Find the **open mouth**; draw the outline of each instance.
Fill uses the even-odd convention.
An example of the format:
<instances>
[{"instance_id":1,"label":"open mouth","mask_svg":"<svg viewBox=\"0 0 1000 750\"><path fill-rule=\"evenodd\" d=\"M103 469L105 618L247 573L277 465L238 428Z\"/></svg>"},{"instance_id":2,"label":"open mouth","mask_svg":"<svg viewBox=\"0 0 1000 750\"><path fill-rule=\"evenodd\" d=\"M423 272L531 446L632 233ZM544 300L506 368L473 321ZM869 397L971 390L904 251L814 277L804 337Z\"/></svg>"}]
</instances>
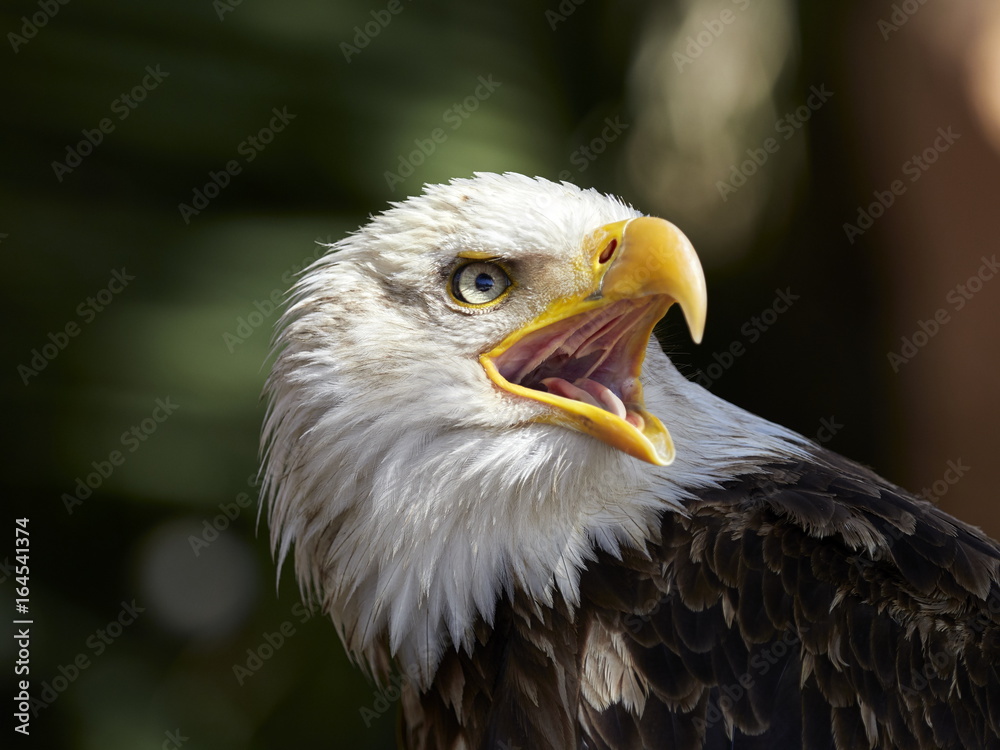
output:
<instances>
[{"instance_id":1,"label":"open mouth","mask_svg":"<svg viewBox=\"0 0 1000 750\"><path fill-rule=\"evenodd\" d=\"M493 359L499 374L509 383L594 407L609 412L641 431L645 425L639 376L650 329L662 315L670 301L647 297L639 300L627 299L569 317L528 334Z\"/></svg>"},{"instance_id":2,"label":"open mouth","mask_svg":"<svg viewBox=\"0 0 1000 750\"><path fill-rule=\"evenodd\" d=\"M584 270L592 280L575 295L553 299L534 320L507 336L499 345L478 357L489 379L502 390L547 406L529 420L560 425L589 435L633 457L662 467L670 464L676 455L670 433L657 417L645 409L640 378L643 361L654 326L675 302L681 307L694 339L700 341L705 322L706 296L704 276L698 258L686 237L671 223L651 217L637 217L599 227L584 240Z\"/></svg>"},{"instance_id":3,"label":"open mouth","mask_svg":"<svg viewBox=\"0 0 1000 750\"><path fill-rule=\"evenodd\" d=\"M674 300L666 295L650 295L636 299L621 299L562 318L530 331L482 356L481 360L490 378L505 391L539 401L553 407L548 417L541 420L570 427L591 435L637 458L660 465L667 465L674 460L674 448L669 433L659 420L645 409L640 378L645 349L653 328Z\"/></svg>"}]
</instances>

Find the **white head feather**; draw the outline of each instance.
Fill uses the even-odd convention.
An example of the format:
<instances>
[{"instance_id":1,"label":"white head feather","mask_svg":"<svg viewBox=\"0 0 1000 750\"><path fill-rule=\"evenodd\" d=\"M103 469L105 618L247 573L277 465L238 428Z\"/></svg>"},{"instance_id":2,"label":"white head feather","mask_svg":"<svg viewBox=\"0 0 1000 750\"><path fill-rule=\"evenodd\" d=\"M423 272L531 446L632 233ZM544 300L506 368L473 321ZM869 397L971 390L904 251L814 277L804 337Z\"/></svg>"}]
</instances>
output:
<instances>
[{"instance_id":1,"label":"white head feather","mask_svg":"<svg viewBox=\"0 0 1000 750\"><path fill-rule=\"evenodd\" d=\"M714 397L676 372L654 339L649 345L643 376L646 407L670 429L677 447L676 461L667 468L644 463L596 439L564 427L530 421L544 405L500 391L485 375L477 356L536 317L555 296L572 292L584 281L572 271L587 235L597 227L641 215L620 201L592 191L513 174L482 174L427 188L422 195L397 204L333 247L296 284L290 307L279 323L276 360L266 388L271 402L264 434L272 543L281 562L294 547L294 565L303 591L318 598L337 626L348 651L378 674L388 668L390 655L424 687L430 682L444 648L471 648L473 624L479 616L491 623L498 598L517 586L544 606L558 593L575 606L580 573L596 547L615 553L623 544L640 548L656 535L656 515L665 509L678 512L699 488L714 486L735 474L754 471L762 458L798 452L799 437ZM481 251L515 264L519 286L494 310L472 314L450 299L449 276L459 251Z\"/></svg>"}]
</instances>

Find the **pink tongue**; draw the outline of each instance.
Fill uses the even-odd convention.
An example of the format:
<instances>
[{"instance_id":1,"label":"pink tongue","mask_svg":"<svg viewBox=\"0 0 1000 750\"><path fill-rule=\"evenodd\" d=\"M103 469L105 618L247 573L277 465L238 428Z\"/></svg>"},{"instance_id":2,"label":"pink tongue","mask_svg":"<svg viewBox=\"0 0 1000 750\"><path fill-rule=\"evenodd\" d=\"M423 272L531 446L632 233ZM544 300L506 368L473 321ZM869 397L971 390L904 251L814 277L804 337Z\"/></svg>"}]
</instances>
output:
<instances>
[{"instance_id":1,"label":"pink tongue","mask_svg":"<svg viewBox=\"0 0 1000 750\"><path fill-rule=\"evenodd\" d=\"M586 378L580 378L573 384L562 378L553 377L542 380L549 392L559 396L586 403L610 412L623 419L627 419L629 415L623 402L614 392L599 382ZM628 419L632 424L636 424L634 420ZM630 415L640 419L637 415Z\"/></svg>"}]
</instances>

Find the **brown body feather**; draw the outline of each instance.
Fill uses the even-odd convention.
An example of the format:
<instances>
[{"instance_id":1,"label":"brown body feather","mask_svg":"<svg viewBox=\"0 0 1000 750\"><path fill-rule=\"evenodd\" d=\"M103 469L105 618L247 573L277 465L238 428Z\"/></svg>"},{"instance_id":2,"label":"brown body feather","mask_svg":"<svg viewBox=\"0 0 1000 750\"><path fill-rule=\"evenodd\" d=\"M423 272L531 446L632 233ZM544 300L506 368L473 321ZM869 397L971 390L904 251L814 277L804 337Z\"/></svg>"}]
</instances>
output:
<instances>
[{"instance_id":1,"label":"brown body feather","mask_svg":"<svg viewBox=\"0 0 1000 750\"><path fill-rule=\"evenodd\" d=\"M771 466L761 473L739 478L691 503L688 516L665 512L659 539L618 559L600 552L582 575L580 604L573 612L562 601L543 609L517 593L500 601L492 629L481 622L474 651L447 654L429 691L404 695L401 732L405 748L565 749L692 748L851 750L858 748L1000 748L1000 547L981 533L833 453L817 452L815 461Z\"/></svg>"}]
</instances>

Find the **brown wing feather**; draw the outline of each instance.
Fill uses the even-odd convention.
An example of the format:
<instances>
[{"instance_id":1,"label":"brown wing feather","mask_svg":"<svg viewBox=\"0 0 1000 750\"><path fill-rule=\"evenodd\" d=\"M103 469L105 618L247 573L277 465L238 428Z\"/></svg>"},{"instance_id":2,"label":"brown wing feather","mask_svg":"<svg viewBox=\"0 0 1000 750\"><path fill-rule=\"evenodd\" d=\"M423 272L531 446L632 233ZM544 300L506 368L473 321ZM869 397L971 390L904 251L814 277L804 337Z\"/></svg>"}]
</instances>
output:
<instances>
[{"instance_id":1,"label":"brown wing feather","mask_svg":"<svg viewBox=\"0 0 1000 750\"><path fill-rule=\"evenodd\" d=\"M605 618L629 637L630 651L651 688L641 718L615 704L602 711L586 711L587 727L598 748L870 748L1000 748L1000 547L977 531L836 455L820 452L812 462L772 467L708 493L691 506L691 516L664 515L661 544L654 551L663 565L670 593L654 602L630 595L629 580L649 565L627 556L621 563L605 555L584 575L584 600L593 587L620 593L617 607L605 599L592 616ZM697 693L686 708L678 708L678 683ZM637 741L631 730L617 735L609 728L625 726L630 718L640 734ZM649 646L655 633L661 643Z\"/></svg>"},{"instance_id":2,"label":"brown wing feather","mask_svg":"<svg viewBox=\"0 0 1000 750\"><path fill-rule=\"evenodd\" d=\"M690 504L690 516L664 513L660 538L643 553L630 551L620 559L599 552L581 579L581 605L575 615L562 603L540 612L519 593L500 603L493 630L483 626L479 646L471 654L453 653L445 658L434 687L424 695L409 694L403 700L404 744L406 748L606 748L678 748L853 750L857 748L1000 748L1000 547L977 531L837 455L818 452L813 461L767 467L759 474L739 478Z\"/></svg>"}]
</instances>

